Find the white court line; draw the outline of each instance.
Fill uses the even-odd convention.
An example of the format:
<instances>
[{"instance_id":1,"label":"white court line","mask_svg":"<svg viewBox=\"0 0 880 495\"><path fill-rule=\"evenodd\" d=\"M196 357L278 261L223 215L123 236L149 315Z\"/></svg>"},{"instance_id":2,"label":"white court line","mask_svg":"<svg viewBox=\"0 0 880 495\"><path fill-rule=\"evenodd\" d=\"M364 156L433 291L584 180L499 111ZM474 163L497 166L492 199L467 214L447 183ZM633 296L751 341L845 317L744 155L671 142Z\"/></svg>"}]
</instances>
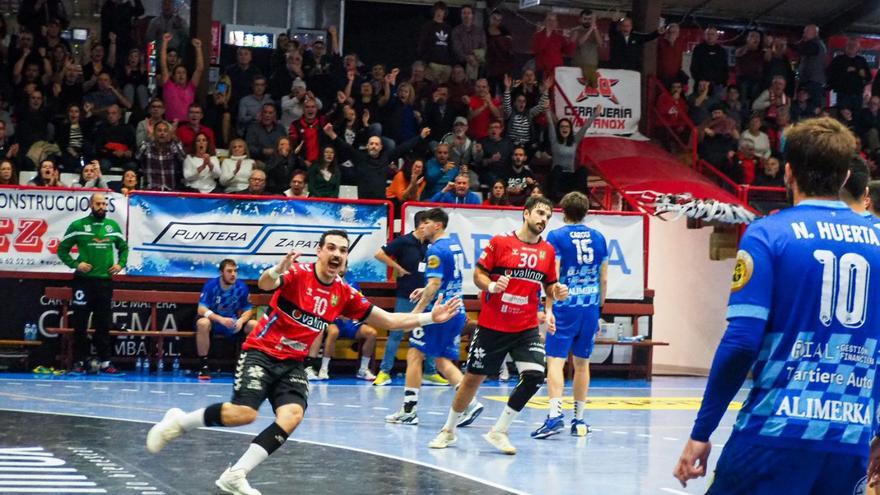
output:
<instances>
[{"instance_id":1,"label":"white court line","mask_svg":"<svg viewBox=\"0 0 880 495\"><path fill-rule=\"evenodd\" d=\"M326 406L333 406L336 404L332 403L322 402L318 402L317 405Z\"/></svg>"},{"instance_id":2,"label":"white court line","mask_svg":"<svg viewBox=\"0 0 880 495\"><path fill-rule=\"evenodd\" d=\"M9 385L19 386L23 384L20 382L7 382L8 386Z\"/></svg>"},{"instance_id":3,"label":"white court line","mask_svg":"<svg viewBox=\"0 0 880 495\"><path fill-rule=\"evenodd\" d=\"M672 441L679 441L679 439L678 438L670 437L662 437L663 440Z\"/></svg>"},{"instance_id":4,"label":"white court line","mask_svg":"<svg viewBox=\"0 0 880 495\"><path fill-rule=\"evenodd\" d=\"M645 438L650 438L653 436L650 434L637 434L637 436Z\"/></svg>"},{"instance_id":5,"label":"white court line","mask_svg":"<svg viewBox=\"0 0 880 495\"><path fill-rule=\"evenodd\" d=\"M139 389L133 389L123 388L125 389L120 389L120 391L127 392L139 392Z\"/></svg>"},{"instance_id":6,"label":"white court line","mask_svg":"<svg viewBox=\"0 0 880 495\"><path fill-rule=\"evenodd\" d=\"M330 447L382 457L433 469L470 480L488 486L517 495L529 495L529 493L494 482L448 468L413 459L404 458L396 455L372 451L364 449L342 445L299 439L287 440L306 444ZM119 418L96 415L33 411L24 411L0 407L0 411L50 415L108 420L145 424L156 424L152 421ZM255 437L256 434L237 430L213 428L204 428L207 430Z\"/></svg>"},{"instance_id":7,"label":"white court line","mask_svg":"<svg viewBox=\"0 0 880 495\"><path fill-rule=\"evenodd\" d=\"M204 395L207 397L218 398L222 398L223 396L221 395L209 394Z\"/></svg>"},{"instance_id":8,"label":"white court line","mask_svg":"<svg viewBox=\"0 0 880 495\"><path fill-rule=\"evenodd\" d=\"M64 388L71 388L76 389L83 388L79 385L64 385Z\"/></svg>"},{"instance_id":9,"label":"white court line","mask_svg":"<svg viewBox=\"0 0 880 495\"><path fill-rule=\"evenodd\" d=\"M345 404L344 407L349 408L361 408L361 406L359 405L353 405Z\"/></svg>"},{"instance_id":10,"label":"white court line","mask_svg":"<svg viewBox=\"0 0 880 495\"><path fill-rule=\"evenodd\" d=\"M92 387L92 390L109 390L109 387L99 387L96 386Z\"/></svg>"},{"instance_id":11,"label":"white court line","mask_svg":"<svg viewBox=\"0 0 880 495\"><path fill-rule=\"evenodd\" d=\"M35 386L40 387L50 387L53 385L49 384L35 384Z\"/></svg>"},{"instance_id":12,"label":"white court line","mask_svg":"<svg viewBox=\"0 0 880 495\"><path fill-rule=\"evenodd\" d=\"M371 409L376 410L381 410L385 411L390 410L390 409L391 408L383 407L376 406Z\"/></svg>"},{"instance_id":13,"label":"white court line","mask_svg":"<svg viewBox=\"0 0 880 495\"><path fill-rule=\"evenodd\" d=\"M691 495L686 492L670 488L663 487L659 490L669 493L677 495Z\"/></svg>"},{"instance_id":14,"label":"white court line","mask_svg":"<svg viewBox=\"0 0 880 495\"><path fill-rule=\"evenodd\" d=\"M194 393L182 392L178 392L177 396L178 395L183 396L192 396L196 395Z\"/></svg>"},{"instance_id":15,"label":"white court line","mask_svg":"<svg viewBox=\"0 0 880 495\"><path fill-rule=\"evenodd\" d=\"M627 435L628 433L629 432L621 431L611 431L610 433L614 434L623 435Z\"/></svg>"},{"instance_id":16,"label":"white court line","mask_svg":"<svg viewBox=\"0 0 880 495\"><path fill-rule=\"evenodd\" d=\"M426 413L430 415L437 415L441 416L445 414L443 413L434 411L430 411Z\"/></svg>"},{"instance_id":17,"label":"white court line","mask_svg":"<svg viewBox=\"0 0 880 495\"><path fill-rule=\"evenodd\" d=\"M149 393L158 394L166 394L166 392L165 391L157 390L150 390Z\"/></svg>"},{"instance_id":18,"label":"white court line","mask_svg":"<svg viewBox=\"0 0 880 495\"><path fill-rule=\"evenodd\" d=\"M604 431L603 429L599 428L592 428L591 426L590 431L595 432L600 432Z\"/></svg>"}]
</instances>

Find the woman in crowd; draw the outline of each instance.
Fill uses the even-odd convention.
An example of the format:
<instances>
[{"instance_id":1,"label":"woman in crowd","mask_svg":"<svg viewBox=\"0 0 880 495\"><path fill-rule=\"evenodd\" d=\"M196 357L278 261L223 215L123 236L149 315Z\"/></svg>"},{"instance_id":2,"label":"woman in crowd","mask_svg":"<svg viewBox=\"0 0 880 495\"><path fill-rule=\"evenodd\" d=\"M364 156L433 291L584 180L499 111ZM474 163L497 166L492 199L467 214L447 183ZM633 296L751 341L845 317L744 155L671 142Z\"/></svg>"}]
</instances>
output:
<instances>
[{"instance_id":1,"label":"woman in crowd","mask_svg":"<svg viewBox=\"0 0 880 495\"><path fill-rule=\"evenodd\" d=\"M126 98L134 103L137 109L141 110L145 109L149 100L148 87L148 77L143 62L143 58L141 50L137 48L132 48L128 53L125 66L121 68L118 72L117 78L118 84Z\"/></svg>"},{"instance_id":2,"label":"woman in crowd","mask_svg":"<svg viewBox=\"0 0 880 495\"><path fill-rule=\"evenodd\" d=\"M750 142L753 148L754 154L761 159L765 160L769 158L771 154L771 147L768 135L761 130L763 123L763 119L759 113L755 113L749 118L747 129L741 134L740 143L746 142Z\"/></svg>"},{"instance_id":3,"label":"woman in crowd","mask_svg":"<svg viewBox=\"0 0 880 495\"><path fill-rule=\"evenodd\" d=\"M118 192L127 196L133 191L140 189L140 177L137 170L129 168L124 171L122 177L121 181L114 181L110 183L110 187L113 191Z\"/></svg>"},{"instance_id":4,"label":"woman in crowd","mask_svg":"<svg viewBox=\"0 0 880 495\"><path fill-rule=\"evenodd\" d=\"M49 158L48 158L41 161L37 171L37 175L28 182L28 185L40 187L62 187L63 185L60 180L60 171L55 161Z\"/></svg>"},{"instance_id":5,"label":"woman in crowd","mask_svg":"<svg viewBox=\"0 0 880 495\"><path fill-rule=\"evenodd\" d=\"M308 180L310 197L319 198L338 198L340 185L340 173L335 148L328 146L323 149L321 159L312 164L308 170Z\"/></svg>"},{"instance_id":6,"label":"woman in crowd","mask_svg":"<svg viewBox=\"0 0 880 495\"><path fill-rule=\"evenodd\" d=\"M391 99L386 109L387 110L386 127L384 134L398 144L402 143L416 136L419 132L422 120L422 117L416 106L416 93L412 85L408 82L403 82L396 88L396 97Z\"/></svg>"},{"instance_id":7,"label":"woman in crowd","mask_svg":"<svg viewBox=\"0 0 880 495\"><path fill-rule=\"evenodd\" d=\"M271 156L266 164L267 183L266 190L273 194L282 194L289 184L291 176L294 170L302 168L295 150L292 149L290 137L285 136L278 139L275 149L275 153Z\"/></svg>"},{"instance_id":8,"label":"woman in crowd","mask_svg":"<svg viewBox=\"0 0 880 495\"><path fill-rule=\"evenodd\" d=\"M167 45L173 38L172 33L165 33L162 40L160 54L160 77L158 81L163 87L163 98L167 108L166 113L168 121L176 121L183 122L187 120L189 107L195 99L195 94L204 70L204 61L200 39L192 38L192 44L196 57L196 65L191 78L187 80L187 69L182 65L177 65L170 71L167 62Z\"/></svg>"},{"instance_id":9,"label":"woman in crowd","mask_svg":"<svg viewBox=\"0 0 880 495\"><path fill-rule=\"evenodd\" d=\"M386 188L386 197L399 205L407 201L418 201L426 185L424 174L424 161L417 159L411 162L407 162L400 171L395 174L391 184Z\"/></svg>"},{"instance_id":10,"label":"woman in crowd","mask_svg":"<svg viewBox=\"0 0 880 495\"><path fill-rule=\"evenodd\" d=\"M82 118L81 107L77 104L70 104L67 109L67 118L58 128L56 132L56 139L61 152L61 167L67 171L75 171L82 166L83 161L91 156L91 144L93 140L93 126L92 119Z\"/></svg>"},{"instance_id":11,"label":"woman in crowd","mask_svg":"<svg viewBox=\"0 0 880 495\"><path fill-rule=\"evenodd\" d=\"M221 167L210 139L205 133L199 132L194 136L191 153L185 159L183 165L183 174L185 186L191 190L202 193L210 193L217 189L217 182L221 174Z\"/></svg>"},{"instance_id":12,"label":"woman in crowd","mask_svg":"<svg viewBox=\"0 0 880 495\"><path fill-rule=\"evenodd\" d=\"M488 198L484 201L483 205L502 206L509 206L510 204L507 192L507 184L502 180L496 180L493 184Z\"/></svg>"},{"instance_id":13,"label":"woman in crowd","mask_svg":"<svg viewBox=\"0 0 880 495\"><path fill-rule=\"evenodd\" d=\"M93 160L83 166L80 174L80 178L70 186L76 188L86 188L109 189L109 186L101 174L100 164L97 160Z\"/></svg>"},{"instance_id":14,"label":"woman in crowd","mask_svg":"<svg viewBox=\"0 0 880 495\"><path fill-rule=\"evenodd\" d=\"M555 114L549 107L546 111L553 166L550 173L548 186L550 197L554 202L558 202L565 194L575 190L586 193L588 176L586 168L577 166L577 152L578 146L585 134L602 110L601 105L597 105L589 118L582 126L577 133L573 133L573 124L569 118L556 119Z\"/></svg>"},{"instance_id":15,"label":"woman in crowd","mask_svg":"<svg viewBox=\"0 0 880 495\"><path fill-rule=\"evenodd\" d=\"M11 160L5 159L0 162L0 185L17 185L17 179L14 166Z\"/></svg>"},{"instance_id":16,"label":"woman in crowd","mask_svg":"<svg viewBox=\"0 0 880 495\"><path fill-rule=\"evenodd\" d=\"M248 149L245 141L241 138L232 140L230 144L230 156L222 161L221 168L221 174L219 178L219 182L224 188L224 192L229 193L237 193L243 191L248 188L250 175L254 167L255 161L248 156Z\"/></svg>"}]
</instances>

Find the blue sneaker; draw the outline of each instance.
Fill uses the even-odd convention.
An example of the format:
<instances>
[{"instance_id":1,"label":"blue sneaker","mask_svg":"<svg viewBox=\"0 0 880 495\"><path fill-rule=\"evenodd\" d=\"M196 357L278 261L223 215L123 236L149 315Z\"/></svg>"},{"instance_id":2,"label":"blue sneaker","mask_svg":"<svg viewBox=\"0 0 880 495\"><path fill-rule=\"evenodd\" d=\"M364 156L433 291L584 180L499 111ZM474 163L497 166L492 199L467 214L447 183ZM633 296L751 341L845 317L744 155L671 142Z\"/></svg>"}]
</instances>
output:
<instances>
[{"instance_id":1,"label":"blue sneaker","mask_svg":"<svg viewBox=\"0 0 880 495\"><path fill-rule=\"evenodd\" d=\"M571 423L571 436L585 437L590 431L590 425L586 424L584 420L573 419Z\"/></svg>"},{"instance_id":2,"label":"blue sneaker","mask_svg":"<svg viewBox=\"0 0 880 495\"><path fill-rule=\"evenodd\" d=\"M552 418L548 416L543 425L533 432L531 433L531 437L537 439L543 439L560 433L564 427L564 419L563 414Z\"/></svg>"}]
</instances>

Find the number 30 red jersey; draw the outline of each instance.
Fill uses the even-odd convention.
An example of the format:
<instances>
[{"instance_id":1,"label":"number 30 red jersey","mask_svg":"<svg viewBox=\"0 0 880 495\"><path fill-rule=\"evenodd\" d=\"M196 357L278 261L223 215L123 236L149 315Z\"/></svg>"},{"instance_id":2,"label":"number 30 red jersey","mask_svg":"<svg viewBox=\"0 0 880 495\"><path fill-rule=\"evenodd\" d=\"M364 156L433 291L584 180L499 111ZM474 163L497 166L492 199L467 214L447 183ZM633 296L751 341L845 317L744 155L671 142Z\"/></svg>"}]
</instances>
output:
<instances>
[{"instance_id":1,"label":"number 30 red jersey","mask_svg":"<svg viewBox=\"0 0 880 495\"><path fill-rule=\"evenodd\" d=\"M501 332L514 333L538 327L537 313L541 287L558 282L554 248L542 239L533 244L524 243L513 232L494 236L481 254L476 265L489 273L492 282L504 275L511 277L505 292L493 294L484 291L481 296L482 306L478 319L478 326Z\"/></svg>"},{"instance_id":2,"label":"number 30 red jersey","mask_svg":"<svg viewBox=\"0 0 880 495\"><path fill-rule=\"evenodd\" d=\"M374 307L360 292L354 289L339 276L330 284L325 284L317 278L314 263L293 265L281 278L282 284L276 291L270 303L270 311L261 318L255 330L251 332L242 346L243 350L258 350L278 359L303 361L307 355L310 347L317 336L340 315L358 321L366 319Z\"/></svg>"}]
</instances>

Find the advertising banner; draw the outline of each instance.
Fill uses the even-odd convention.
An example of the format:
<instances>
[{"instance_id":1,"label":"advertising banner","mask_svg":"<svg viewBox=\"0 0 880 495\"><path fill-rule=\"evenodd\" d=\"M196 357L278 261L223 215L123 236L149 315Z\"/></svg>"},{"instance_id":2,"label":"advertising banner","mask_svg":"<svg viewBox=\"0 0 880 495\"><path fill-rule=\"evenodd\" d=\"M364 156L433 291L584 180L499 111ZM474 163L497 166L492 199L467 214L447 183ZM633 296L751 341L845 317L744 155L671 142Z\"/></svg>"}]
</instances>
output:
<instances>
[{"instance_id":1,"label":"advertising banner","mask_svg":"<svg viewBox=\"0 0 880 495\"><path fill-rule=\"evenodd\" d=\"M590 118L597 104L602 106L602 111L593 123L587 134L594 135L627 135L637 133L641 110L641 95L640 74L634 71L603 69L598 70L597 84L594 88L583 76L580 67L557 67L555 74L556 86L554 102L557 118L567 117L572 120L576 131Z\"/></svg>"},{"instance_id":2,"label":"advertising banner","mask_svg":"<svg viewBox=\"0 0 880 495\"><path fill-rule=\"evenodd\" d=\"M256 280L262 271L280 261L282 256L293 250L301 253L299 261L314 262L321 234L330 229L346 230L350 242L349 269L355 281L386 281L386 266L373 257L378 249L387 242L389 227L389 206L388 202L264 199L230 196L177 195L138 193L129 196L130 216L128 235L130 250L127 274L144 276L208 278L217 276L219 262L226 258L234 259L239 267L239 278Z\"/></svg>"},{"instance_id":3,"label":"advertising banner","mask_svg":"<svg viewBox=\"0 0 880 495\"><path fill-rule=\"evenodd\" d=\"M54 272L67 273L73 271L61 263L56 254L58 246L68 226L74 221L91 214L90 197L96 192L104 193L108 201L107 217L115 220L123 229L127 222L126 198L120 194L94 190L8 186L0 186L0 271Z\"/></svg>"},{"instance_id":4,"label":"advertising banner","mask_svg":"<svg viewBox=\"0 0 880 495\"><path fill-rule=\"evenodd\" d=\"M599 231L605 236L609 252L608 285L607 299L640 300L644 298L645 269L645 254L644 215L591 214L585 220L586 225ZM493 235L515 231L522 225L522 210L518 208L495 208L442 205L450 217L446 232L461 244L465 255L463 286L465 295L474 295L479 292L473 282L474 264ZM405 204L403 212L404 229L411 230L415 213L438 205ZM555 212L545 233L563 226L562 213Z\"/></svg>"}]
</instances>

